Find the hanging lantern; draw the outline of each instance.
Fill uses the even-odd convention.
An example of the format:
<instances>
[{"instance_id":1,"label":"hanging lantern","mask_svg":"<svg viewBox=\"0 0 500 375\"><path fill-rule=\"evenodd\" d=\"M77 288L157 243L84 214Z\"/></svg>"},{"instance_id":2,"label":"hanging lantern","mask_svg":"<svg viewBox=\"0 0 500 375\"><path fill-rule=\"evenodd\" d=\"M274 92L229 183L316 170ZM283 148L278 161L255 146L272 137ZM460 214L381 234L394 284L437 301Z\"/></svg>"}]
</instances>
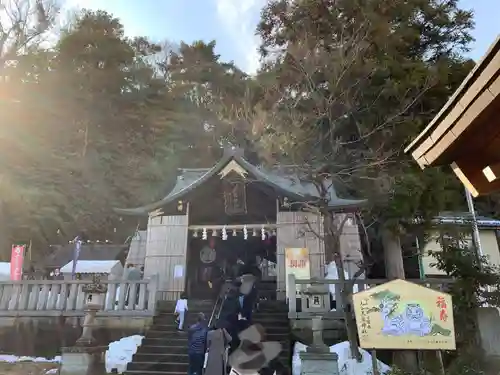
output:
<instances>
[{"instance_id":1,"label":"hanging lantern","mask_svg":"<svg viewBox=\"0 0 500 375\"><path fill-rule=\"evenodd\" d=\"M252 230L252 236L255 237L257 236L257 232L255 228Z\"/></svg>"},{"instance_id":2,"label":"hanging lantern","mask_svg":"<svg viewBox=\"0 0 500 375\"><path fill-rule=\"evenodd\" d=\"M232 232L233 237L236 237L237 236L237 232L236 229L233 229Z\"/></svg>"},{"instance_id":3,"label":"hanging lantern","mask_svg":"<svg viewBox=\"0 0 500 375\"><path fill-rule=\"evenodd\" d=\"M117 228L115 228L117 227L113 228L113 232L116 233L117 232Z\"/></svg>"},{"instance_id":4,"label":"hanging lantern","mask_svg":"<svg viewBox=\"0 0 500 375\"><path fill-rule=\"evenodd\" d=\"M248 231L246 225L245 225L243 229L244 240L247 240L248 236Z\"/></svg>"},{"instance_id":5,"label":"hanging lantern","mask_svg":"<svg viewBox=\"0 0 500 375\"><path fill-rule=\"evenodd\" d=\"M183 201L181 200L179 200L177 206L177 210L180 212L184 211L183 210Z\"/></svg>"},{"instance_id":6,"label":"hanging lantern","mask_svg":"<svg viewBox=\"0 0 500 375\"><path fill-rule=\"evenodd\" d=\"M228 235L227 234L226 227L224 226L222 230L222 240L227 240Z\"/></svg>"},{"instance_id":7,"label":"hanging lantern","mask_svg":"<svg viewBox=\"0 0 500 375\"><path fill-rule=\"evenodd\" d=\"M98 240L96 240L96 243L100 243L100 241Z\"/></svg>"},{"instance_id":8,"label":"hanging lantern","mask_svg":"<svg viewBox=\"0 0 500 375\"><path fill-rule=\"evenodd\" d=\"M198 238L198 231L196 230L194 230L193 235L194 238Z\"/></svg>"},{"instance_id":9,"label":"hanging lantern","mask_svg":"<svg viewBox=\"0 0 500 375\"><path fill-rule=\"evenodd\" d=\"M212 232L212 237L217 237L218 236L217 232L218 231L214 229Z\"/></svg>"},{"instance_id":10,"label":"hanging lantern","mask_svg":"<svg viewBox=\"0 0 500 375\"><path fill-rule=\"evenodd\" d=\"M262 241L266 240L266 232L264 227L262 227L261 230L261 237Z\"/></svg>"},{"instance_id":11,"label":"hanging lantern","mask_svg":"<svg viewBox=\"0 0 500 375\"><path fill-rule=\"evenodd\" d=\"M202 238L203 240L207 240L207 229L205 228L203 228L202 233Z\"/></svg>"},{"instance_id":12,"label":"hanging lantern","mask_svg":"<svg viewBox=\"0 0 500 375\"><path fill-rule=\"evenodd\" d=\"M276 236L277 235L276 230L273 229L272 234L274 236Z\"/></svg>"}]
</instances>

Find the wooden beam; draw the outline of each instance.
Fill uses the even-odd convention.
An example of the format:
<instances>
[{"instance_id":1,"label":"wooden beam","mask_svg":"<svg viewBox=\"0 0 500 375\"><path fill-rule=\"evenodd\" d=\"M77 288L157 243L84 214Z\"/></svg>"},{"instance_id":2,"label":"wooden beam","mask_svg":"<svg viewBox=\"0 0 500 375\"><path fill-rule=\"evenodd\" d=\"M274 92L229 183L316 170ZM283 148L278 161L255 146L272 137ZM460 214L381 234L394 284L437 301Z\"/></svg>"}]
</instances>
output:
<instances>
[{"instance_id":1,"label":"wooden beam","mask_svg":"<svg viewBox=\"0 0 500 375\"><path fill-rule=\"evenodd\" d=\"M454 172L462 183L472 195L474 197L478 197L479 193L474 186L474 185L469 179L464 172L456 162L452 162L451 166Z\"/></svg>"}]
</instances>

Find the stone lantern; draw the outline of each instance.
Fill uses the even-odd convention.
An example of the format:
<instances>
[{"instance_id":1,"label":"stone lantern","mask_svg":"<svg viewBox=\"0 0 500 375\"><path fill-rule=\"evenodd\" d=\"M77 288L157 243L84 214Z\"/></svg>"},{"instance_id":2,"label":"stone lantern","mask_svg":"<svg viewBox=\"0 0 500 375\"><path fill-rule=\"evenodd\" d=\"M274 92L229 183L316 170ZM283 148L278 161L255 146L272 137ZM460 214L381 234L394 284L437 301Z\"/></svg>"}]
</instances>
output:
<instances>
[{"instance_id":1,"label":"stone lantern","mask_svg":"<svg viewBox=\"0 0 500 375\"><path fill-rule=\"evenodd\" d=\"M329 298L329 292L328 285L324 284L316 283L312 283L306 290L301 293L306 296L306 303L303 307L303 311L308 313L315 314L323 314L329 310L330 303Z\"/></svg>"},{"instance_id":2,"label":"stone lantern","mask_svg":"<svg viewBox=\"0 0 500 375\"><path fill-rule=\"evenodd\" d=\"M323 323L322 318L325 313L329 311L329 299L328 301L329 294L328 285L321 283L313 283L302 293L306 298L305 306L303 306L303 313L312 319L313 343L308 349L318 352L327 352L329 351L328 347L324 344L322 336L323 328Z\"/></svg>"},{"instance_id":3,"label":"stone lantern","mask_svg":"<svg viewBox=\"0 0 500 375\"><path fill-rule=\"evenodd\" d=\"M103 354L108 346L99 346L93 336L93 329L96 325L95 321L97 312L103 307L105 297L108 286L101 284L99 276L94 275L91 284L85 285L82 289L85 294L85 299L86 303L84 308L85 314L82 326L82 335L76 342L75 347L63 348L62 353L62 363L60 375L105 375L106 372L103 360Z\"/></svg>"},{"instance_id":4,"label":"stone lantern","mask_svg":"<svg viewBox=\"0 0 500 375\"><path fill-rule=\"evenodd\" d=\"M94 340L92 333L97 312L104 306L104 302L107 291L107 286L101 283L99 275L94 275L91 284L87 284L83 286L82 290L85 294L85 299L86 303L84 308L85 314L84 321L82 325L83 329L81 337L77 340L76 344L82 346L87 346L92 344Z\"/></svg>"},{"instance_id":5,"label":"stone lantern","mask_svg":"<svg viewBox=\"0 0 500 375\"><path fill-rule=\"evenodd\" d=\"M306 298L305 306L303 306L303 314L311 318L313 340L312 345L307 348L306 352L301 352L299 355L302 363L301 370L301 375L339 375L338 360L338 355L335 353L330 353L330 349L323 341L323 317L330 309L328 284L313 281L307 289L301 292Z\"/></svg>"},{"instance_id":6,"label":"stone lantern","mask_svg":"<svg viewBox=\"0 0 500 375\"><path fill-rule=\"evenodd\" d=\"M93 279L91 284L84 285L82 289L85 294L86 307L86 311L97 311L101 309L104 305L106 295L107 291L107 285L101 283L99 275L94 275Z\"/></svg>"}]
</instances>

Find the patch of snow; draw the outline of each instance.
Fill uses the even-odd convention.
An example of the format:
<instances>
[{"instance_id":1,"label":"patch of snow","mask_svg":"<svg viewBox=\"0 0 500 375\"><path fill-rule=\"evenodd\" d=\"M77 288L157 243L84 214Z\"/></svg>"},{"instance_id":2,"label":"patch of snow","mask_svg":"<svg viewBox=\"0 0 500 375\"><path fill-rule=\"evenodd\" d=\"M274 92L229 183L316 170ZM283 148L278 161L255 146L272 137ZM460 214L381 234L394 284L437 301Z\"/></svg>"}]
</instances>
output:
<instances>
[{"instance_id":1,"label":"patch of snow","mask_svg":"<svg viewBox=\"0 0 500 375\"><path fill-rule=\"evenodd\" d=\"M136 335L125 337L118 340L110 343L108 349L105 354L105 365L107 373L111 373L112 369L116 369L118 373L123 373L126 369L128 363L132 361L132 356L136 353L137 349L141 344L144 336Z\"/></svg>"},{"instance_id":2,"label":"patch of snow","mask_svg":"<svg viewBox=\"0 0 500 375\"><path fill-rule=\"evenodd\" d=\"M347 340L330 347L330 352L338 354L338 359L339 375L373 375L373 370L370 353L365 350L360 348L362 356L362 361L358 363L355 359L351 359L349 343ZM294 345L292 361L292 375L301 375L301 365L300 352L306 351L307 346L301 343L297 342ZM387 373L391 369L388 365L377 359L377 365L380 373L383 374Z\"/></svg>"},{"instance_id":3,"label":"patch of snow","mask_svg":"<svg viewBox=\"0 0 500 375\"><path fill-rule=\"evenodd\" d=\"M326 271L325 279L330 280L339 280L338 271L334 261L333 261L328 264ZM333 300L336 301L336 284L329 284L329 290ZM346 269L344 269L344 276L346 280L350 280L350 275ZM359 287L357 284L353 286L353 293L357 293L359 291ZM332 311L336 311L335 307Z\"/></svg>"},{"instance_id":4,"label":"patch of snow","mask_svg":"<svg viewBox=\"0 0 500 375\"><path fill-rule=\"evenodd\" d=\"M19 356L12 355L0 354L0 362L14 363L19 362L36 362L41 363L39 362L46 363L61 363L61 357L59 356L54 357L53 359L49 359L41 357L37 357Z\"/></svg>"}]
</instances>

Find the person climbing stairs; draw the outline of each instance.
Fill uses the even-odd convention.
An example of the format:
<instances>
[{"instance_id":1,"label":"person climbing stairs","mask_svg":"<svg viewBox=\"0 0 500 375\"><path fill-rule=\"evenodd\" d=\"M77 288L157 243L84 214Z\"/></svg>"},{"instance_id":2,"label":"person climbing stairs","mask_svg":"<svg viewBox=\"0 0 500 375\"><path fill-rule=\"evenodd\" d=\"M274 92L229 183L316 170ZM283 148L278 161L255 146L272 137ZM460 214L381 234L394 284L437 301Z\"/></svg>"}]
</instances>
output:
<instances>
[{"instance_id":1,"label":"person climbing stairs","mask_svg":"<svg viewBox=\"0 0 500 375\"><path fill-rule=\"evenodd\" d=\"M214 301L196 300L189 300L189 312L186 317L185 328L186 331L178 331L174 313L175 302L160 301L158 305L157 314L153 319L153 323L146 333L141 345L128 365L124 374L129 375L183 375L187 374L188 368L188 343L187 328L191 325L195 323L198 313L203 312L209 320L214 306Z\"/></svg>"}]
</instances>

